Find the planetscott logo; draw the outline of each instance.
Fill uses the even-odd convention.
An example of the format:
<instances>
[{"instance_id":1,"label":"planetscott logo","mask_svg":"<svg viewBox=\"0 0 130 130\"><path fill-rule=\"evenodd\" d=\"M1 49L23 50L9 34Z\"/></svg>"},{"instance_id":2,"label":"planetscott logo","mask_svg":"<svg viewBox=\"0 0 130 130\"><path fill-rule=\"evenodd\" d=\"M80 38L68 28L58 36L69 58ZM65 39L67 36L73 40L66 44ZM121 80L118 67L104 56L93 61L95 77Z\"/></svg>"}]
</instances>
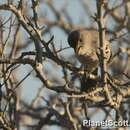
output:
<instances>
[{"instance_id":1,"label":"planetscott logo","mask_svg":"<svg viewBox=\"0 0 130 130\"><path fill-rule=\"evenodd\" d=\"M118 121L109 120L103 121L95 121L87 120L83 120L83 126L86 127L114 127L112 128L121 127L129 127L130 126L128 122L128 120Z\"/></svg>"}]
</instances>

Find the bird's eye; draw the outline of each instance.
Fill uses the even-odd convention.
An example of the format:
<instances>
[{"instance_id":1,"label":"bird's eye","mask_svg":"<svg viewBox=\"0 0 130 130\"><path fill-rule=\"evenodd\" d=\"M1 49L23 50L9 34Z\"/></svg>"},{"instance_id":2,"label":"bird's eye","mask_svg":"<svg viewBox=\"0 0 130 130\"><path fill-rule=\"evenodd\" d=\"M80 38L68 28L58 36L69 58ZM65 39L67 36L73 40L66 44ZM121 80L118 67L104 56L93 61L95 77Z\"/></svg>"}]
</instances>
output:
<instances>
[{"instance_id":1,"label":"bird's eye","mask_svg":"<svg viewBox=\"0 0 130 130\"><path fill-rule=\"evenodd\" d=\"M82 39L80 37L79 41L82 42Z\"/></svg>"}]
</instances>

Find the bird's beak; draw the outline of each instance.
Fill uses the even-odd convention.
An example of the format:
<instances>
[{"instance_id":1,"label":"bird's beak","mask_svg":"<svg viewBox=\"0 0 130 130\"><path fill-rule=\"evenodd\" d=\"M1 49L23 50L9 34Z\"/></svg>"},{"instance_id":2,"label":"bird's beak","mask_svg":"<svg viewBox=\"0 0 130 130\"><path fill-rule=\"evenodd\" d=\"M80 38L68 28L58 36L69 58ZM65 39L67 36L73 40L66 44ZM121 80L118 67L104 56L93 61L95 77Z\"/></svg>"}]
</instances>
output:
<instances>
[{"instance_id":1,"label":"bird's beak","mask_svg":"<svg viewBox=\"0 0 130 130\"><path fill-rule=\"evenodd\" d=\"M75 48L75 52L78 54L82 46L78 46Z\"/></svg>"}]
</instances>

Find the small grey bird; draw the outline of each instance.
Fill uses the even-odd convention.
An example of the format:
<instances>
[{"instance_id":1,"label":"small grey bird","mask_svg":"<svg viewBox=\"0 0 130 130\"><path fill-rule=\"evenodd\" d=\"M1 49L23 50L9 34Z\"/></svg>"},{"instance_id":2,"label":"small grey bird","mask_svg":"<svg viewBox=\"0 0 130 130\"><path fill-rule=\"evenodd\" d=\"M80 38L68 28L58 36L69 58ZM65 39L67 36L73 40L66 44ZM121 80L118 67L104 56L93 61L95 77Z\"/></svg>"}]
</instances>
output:
<instances>
[{"instance_id":1,"label":"small grey bird","mask_svg":"<svg viewBox=\"0 0 130 130\"><path fill-rule=\"evenodd\" d=\"M92 73L96 69L99 64L99 59L97 55L98 52L99 54L99 35L98 31L93 30L79 29L80 30L75 30L70 33L68 37L68 41L69 45L73 48L75 52L77 57L81 63L82 64L83 64L85 70L88 74ZM105 40L105 47L104 45L105 49L105 52L107 61L109 61L111 56L111 49L110 44L108 40Z\"/></svg>"}]
</instances>

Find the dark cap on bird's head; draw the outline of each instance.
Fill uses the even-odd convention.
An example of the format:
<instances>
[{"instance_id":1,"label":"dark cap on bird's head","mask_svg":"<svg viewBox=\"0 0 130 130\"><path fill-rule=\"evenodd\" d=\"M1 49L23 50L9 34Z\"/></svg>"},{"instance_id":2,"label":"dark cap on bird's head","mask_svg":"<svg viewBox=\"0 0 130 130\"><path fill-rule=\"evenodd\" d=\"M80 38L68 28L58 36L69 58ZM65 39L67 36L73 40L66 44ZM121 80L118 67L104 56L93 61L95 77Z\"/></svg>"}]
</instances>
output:
<instances>
[{"instance_id":1,"label":"dark cap on bird's head","mask_svg":"<svg viewBox=\"0 0 130 130\"><path fill-rule=\"evenodd\" d=\"M78 43L78 39L80 38L80 34L78 30L75 30L71 32L70 33L68 37L68 41L69 45L73 48L77 48L76 47Z\"/></svg>"}]
</instances>

